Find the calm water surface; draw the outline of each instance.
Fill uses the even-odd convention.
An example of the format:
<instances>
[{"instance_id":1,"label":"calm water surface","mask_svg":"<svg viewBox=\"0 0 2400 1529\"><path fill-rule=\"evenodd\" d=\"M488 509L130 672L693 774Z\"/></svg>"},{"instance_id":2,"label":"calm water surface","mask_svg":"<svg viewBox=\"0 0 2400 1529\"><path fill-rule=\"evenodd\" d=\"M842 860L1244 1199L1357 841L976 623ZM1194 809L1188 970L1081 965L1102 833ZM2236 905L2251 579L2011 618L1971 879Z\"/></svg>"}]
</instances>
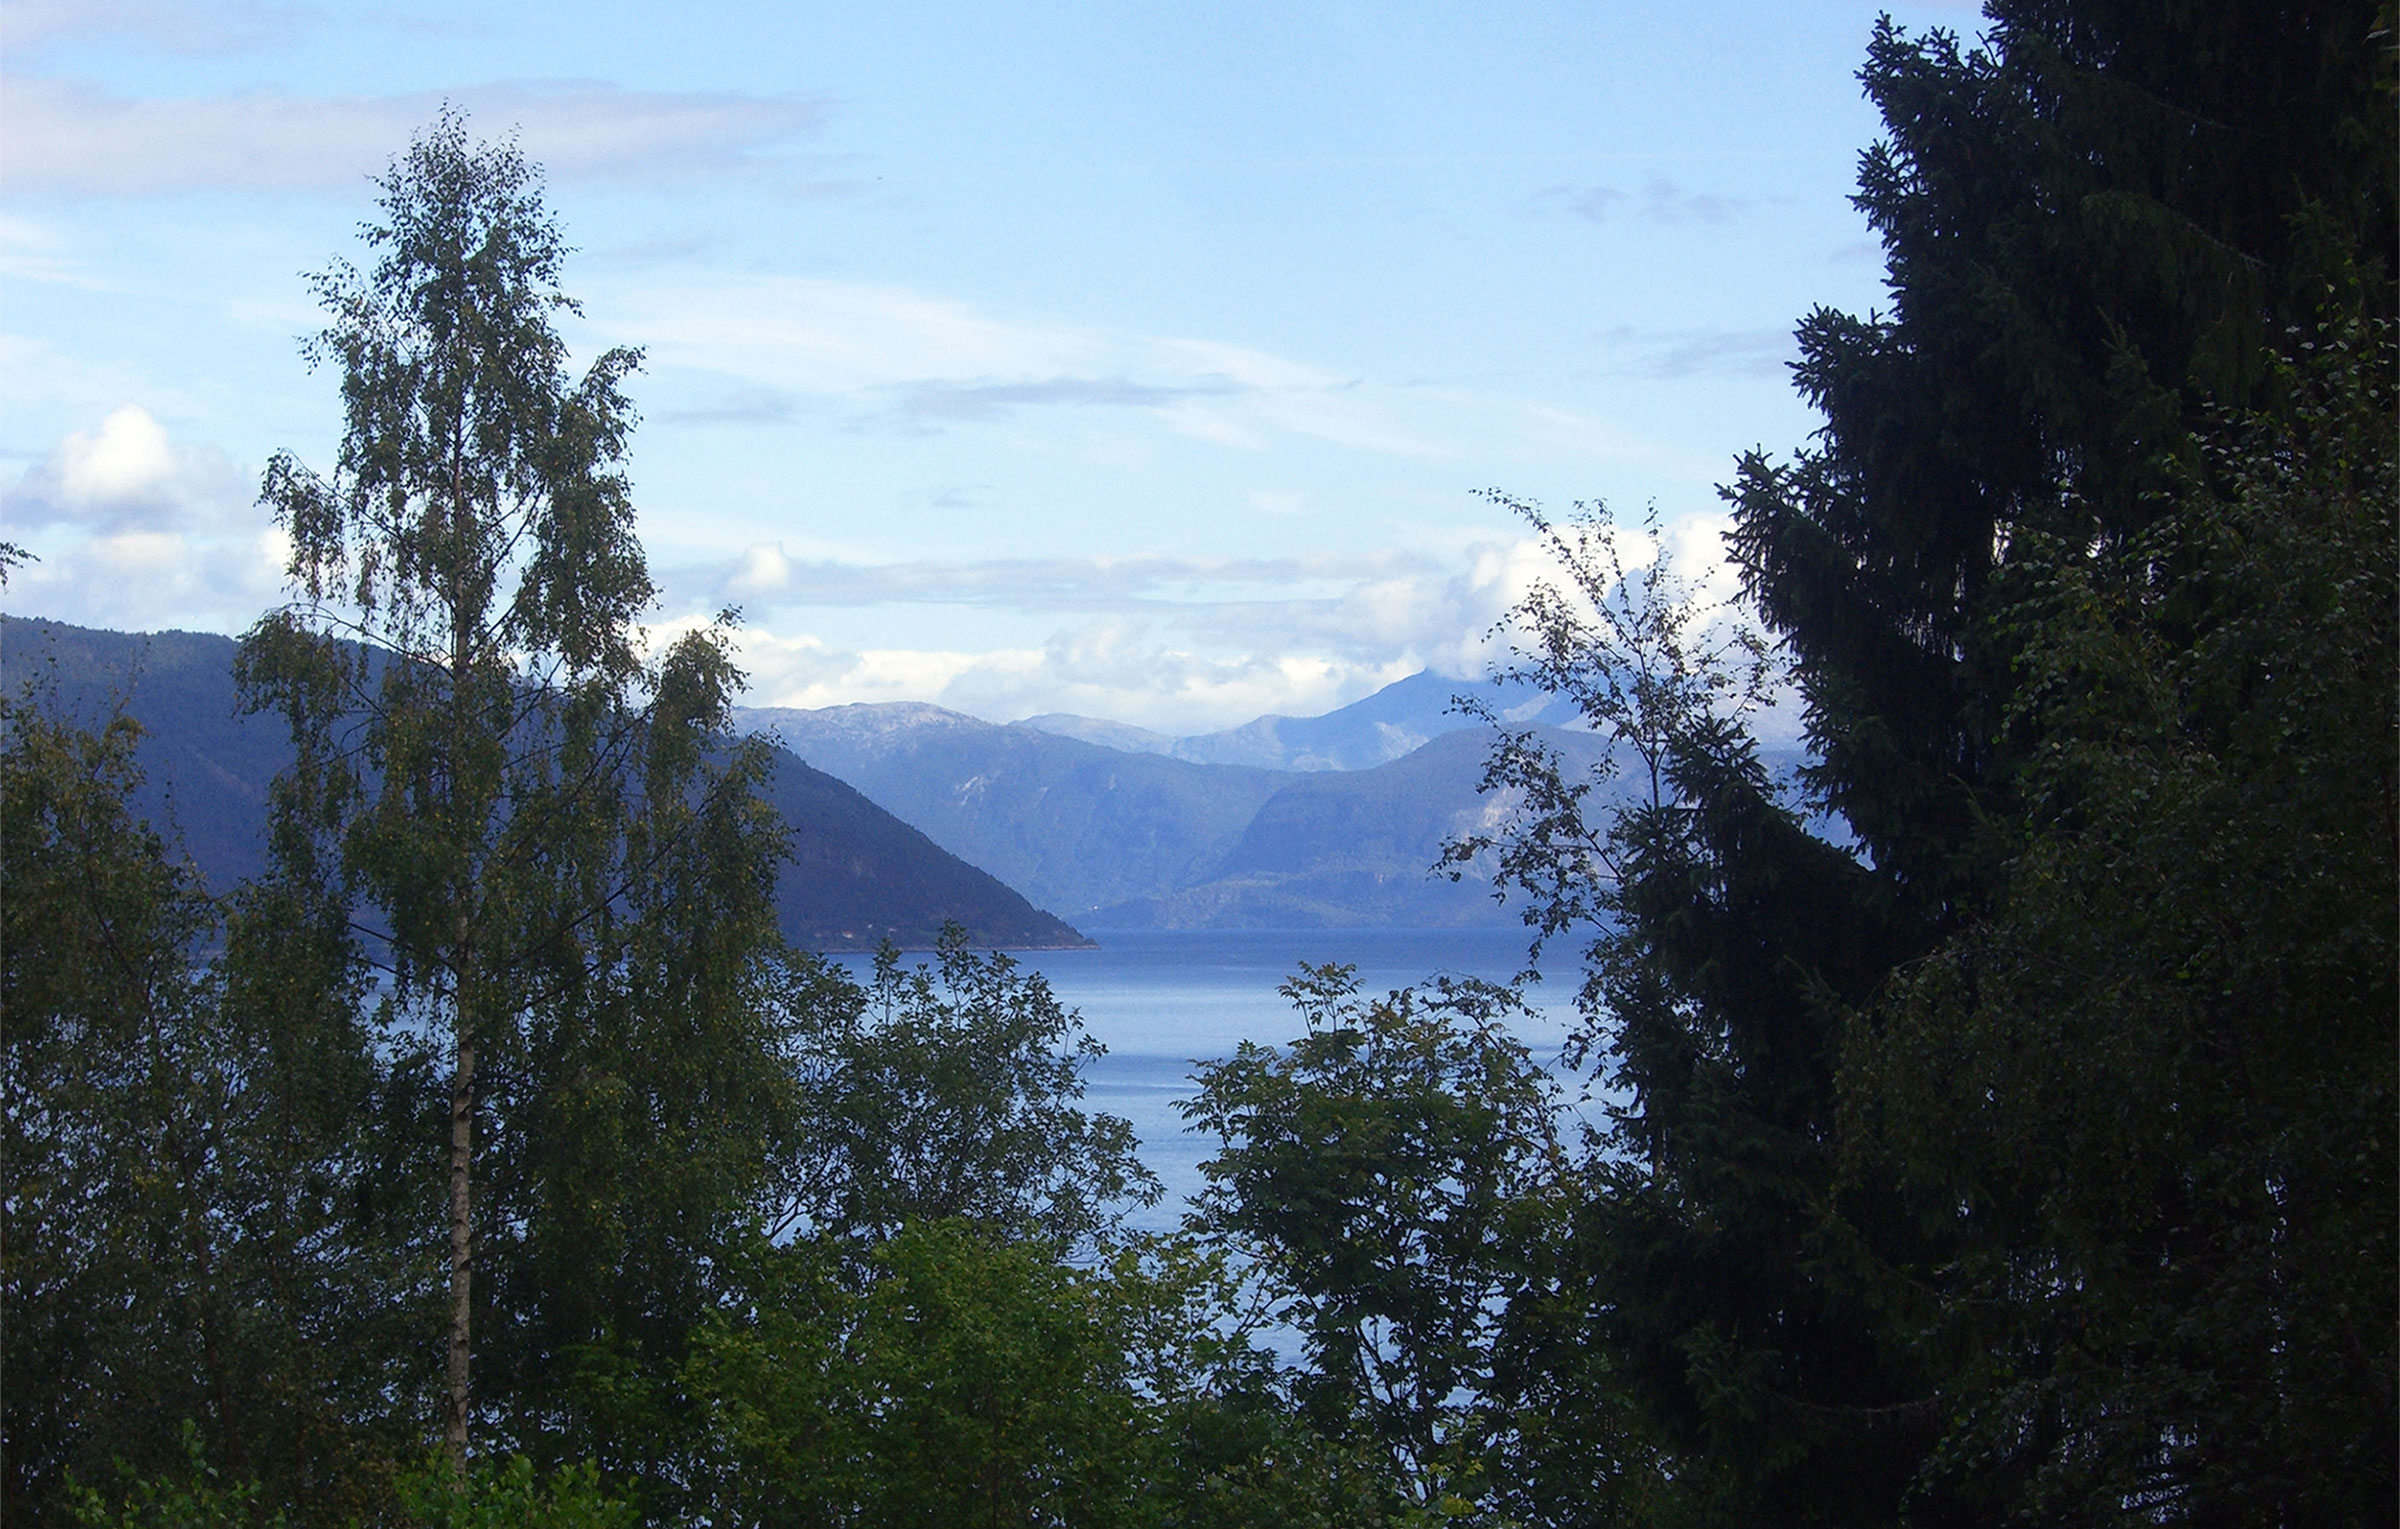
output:
<instances>
[{"instance_id":1,"label":"calm water surface","mask_svg":"<svg viewBox=\"0 0 2400 1529\"><path fill-rule=\"evenodd\" d=\"M1127 1118L1142 1142L1142 1160L1165 1181L1167 1198L1136 1223L1160 1229L1177 1223L1185 1200L1203 1185L1197 1166L1217 1148L1215 1138L1189 1130L1174 1105L1196 1092L1190 1080L1195 1063L1228 1055L1243 1039L1281 1045L1301 1030L1297 1012L1277 990L1302 963L1354 965L1361 993L1377 995L1440 975L1507 981L1524 963L1526 936L1514 930L1375 930L1279 932L1089 931L1099 949L1014 953L1021 967L1042 973L1063 1003L1081 1012L1087 1030L1109 1050L1087 1073L1086 1107ZM1534 1013L1519 1022L1519 1035L1540 1062L1554 1065L1572 1022L1576 967L1570 955L1558 950L1544 960L1548 980L1530 988Z\"/></svg>"}]
</instances>

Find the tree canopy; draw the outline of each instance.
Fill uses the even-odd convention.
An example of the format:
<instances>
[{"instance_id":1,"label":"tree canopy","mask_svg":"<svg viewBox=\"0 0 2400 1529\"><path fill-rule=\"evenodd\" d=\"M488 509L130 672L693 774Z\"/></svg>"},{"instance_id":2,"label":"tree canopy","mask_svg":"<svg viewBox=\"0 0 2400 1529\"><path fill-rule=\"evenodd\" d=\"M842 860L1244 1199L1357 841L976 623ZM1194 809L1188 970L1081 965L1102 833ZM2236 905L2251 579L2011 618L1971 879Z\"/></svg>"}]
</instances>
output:
<instances>
[{"instance_id":1,"label":"tree canopy","mask_svg":"<svg viewBox=\"0 0 2400 1529\"><path fill-rule=\"evenodd\" d=\"M2394 805L2392 30L2375 8L1997 3L1978 47L1880 25L1863 76L1889 135L1863 157L1859 203L1885 241L1891 312L1807 316L1795 376L1826 426L1791 459L1746 455L1728 492L1745 595L1788 661L1814 763L1790 789L1768 778L1748 733L1716 706L1586 707L1628 739L1647 721L1669 790L1608 826L1584 822L1575 788L1502 756L1533 791L1501 858L1547 928L1599 918L1588 1014L1628 1104L1588 1166L1571 1249L1590 1334L1617 1358L1622 1422L1672 1462L1663 1520L1823 1523L2078 1520L2350 1522L2391 1509ZM1606 701L1592 662L1680 663L1675 653L1568 653L1560 688ZM1530 652L1556 669L1553 608L1524 610Z\"/></svg>"},{"instance_id":2,"label":"tree canopy","mask_svg":"<svg viewBox=\"0 0 2400 1529\"><path fill-rule=\"evenodd\" d=\"M278 456L264 490L292 536L294 596L245 641L249 698L291 724L267 874L216 901L133 812L132 724L79 728L30 694L0 699L0 1029L6 1037L4 1512L88 1523L1394 1525L2347 1524L2388 1521L2400 1494L2400 1057L2400 501L2394 29L2388 8L1995 0L1979 44L1879 25L1862 75L1888 135L1862 157L1859 203L1885 242L1890 311L1805 317L1795 378L1825 427L1790 456L1745 455L1726 486L1742 599L1714 610L1595 504L1558 517L1515 499L1557 562L1512 618L1516 675L1573 701L1614 752L1582 776L1531 734L1504 733L1486 774L1514 814L1446 862L1494 866L1540 941L1573 945L1597 1118L1579 1122L1507 1024L1521 994L1453 982L1365 997L1338 966L1295 976L1296 1038L1200 1064L1186 1113L1221 1143L1180 1233L1134 1234L1125 1213L1157 1195L1125 1123L1080 1107L1092 1042L1039 978L950 938L923 967L889 951L863 979L778 942L767 898L785 829L758 801L758 756L724 731L736 673L722 624L649 656L636 625L653 594L631 518L629 352L567 371L561 237L524 158L443 115L384 180L375 269L320 278L348 429L329 473ZM1758 729L1787 684L1808 762L1779 776Z\"/></svg>"}]
</instances>

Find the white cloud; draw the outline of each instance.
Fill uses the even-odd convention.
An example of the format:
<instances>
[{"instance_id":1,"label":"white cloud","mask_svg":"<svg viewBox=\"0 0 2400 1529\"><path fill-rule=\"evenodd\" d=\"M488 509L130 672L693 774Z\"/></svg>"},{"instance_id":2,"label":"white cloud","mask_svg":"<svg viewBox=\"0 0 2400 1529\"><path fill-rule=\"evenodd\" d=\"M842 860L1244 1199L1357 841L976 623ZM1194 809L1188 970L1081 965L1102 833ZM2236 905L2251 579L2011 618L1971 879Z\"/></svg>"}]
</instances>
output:
<instances>
[{"instance_id":1,"label":"white cloud","mask_svg":"<svg viewBox=\"0 0 2400 1529\"><path fill-rule=\"evenodd\" d=\"M70 432L44 460L31 467L0 500L0 514L16 529L68 524L110 534L171 530L225 511L246 500L246 483L224 454L213 447L176 445L147 410L130 402L112 411L92 430Z\"/></svg>"},{"instance_id":2,"label":"white cloud","mask_svg":"<svg viewBox=\"0 0 2400 1529\"><path fill-rule=\"evenodd\" d=\"M780 594L788 589L792 581L792 567L780 544L757 544L746 549L733 573L725 581L724 588L730 595L752 597Z\"/></svg>"},{"instance_id":3,"label":"white cloud","mask_svg":"<svg viewBox=\"0 0 2400 1529\"><path fill-rule=\"evenodd\" d=\"M447 98L470 112L472 128L495 138L516 128L522 148L554 178L649 181L756 168L772 153L814 132L826 113L819 101L710 92L643 92L595 82L502 83L388 96L309 96L274 91L182 98L127 98L78 80L18 75L0 89L0 136L9 144L0 179L10 194L134 195L199 189L269 191L355 188L380 171Z\"/></svg>"},{"instance_id":4,"label":"white cloud","mask_svg":"<svg viewBox=\"0 0 2400 1529\"><path fill-rule=\"evenodd\" d=\"M178 627L222 631L245 629L280 594L289 542L255 503L255 486L217 447L179 442L142 406L128 403L115 408L90 429L71 432L0 497L0 536L31 548L37 560L10 575L9 608L79 624L138 630Z\"/></svg>"}]
</instances>

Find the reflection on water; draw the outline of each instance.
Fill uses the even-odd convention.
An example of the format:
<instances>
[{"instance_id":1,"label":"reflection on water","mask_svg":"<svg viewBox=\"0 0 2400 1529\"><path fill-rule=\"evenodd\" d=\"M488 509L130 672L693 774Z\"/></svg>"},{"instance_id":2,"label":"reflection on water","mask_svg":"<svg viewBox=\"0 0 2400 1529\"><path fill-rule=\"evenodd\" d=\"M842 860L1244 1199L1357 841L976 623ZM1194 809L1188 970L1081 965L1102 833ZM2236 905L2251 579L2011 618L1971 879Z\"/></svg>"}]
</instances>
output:
<instances>
[{"instance_id":1,"label":"reflection on water","mask_svg":"<svg viewBox=\"0 0 2400 1529\"><path fill-rule=\"evenodd\" d=\"M1171 931L1090 932L1099 949L1018 953L1020 966L1043 973L1062 1002L1080 1011L1087 1029L1109 1052L1087 1072L1086 1106L1128 1119L1142 1142L1142 1159L1165 1183L1167 1197L1136 1224L1161 1229L1177 1224L1186 1199L1203 1187L1198 1165L1215 1150L1215 1140L1189 1130L1174 1105L1194 1092L1190 1077L1195 1060L1224 1057L1243 1039L1278 1045L1298 1032L1299 1018L1277 988L1303 963L1353 965L1363 994L1378 994L1440 975L1506 981L1523 966L1527 940L1520 931L1472 930ZM1572 999L1577 979L1573 953L1562 948L1545 954L1547 980L1528 987L1533 1013L1520 1021L1519 1034L1539 1062L1554 1065L1574 1019ZM872 964L866 956L835 958L862 975Z\"/></svg>"}]
</instances>

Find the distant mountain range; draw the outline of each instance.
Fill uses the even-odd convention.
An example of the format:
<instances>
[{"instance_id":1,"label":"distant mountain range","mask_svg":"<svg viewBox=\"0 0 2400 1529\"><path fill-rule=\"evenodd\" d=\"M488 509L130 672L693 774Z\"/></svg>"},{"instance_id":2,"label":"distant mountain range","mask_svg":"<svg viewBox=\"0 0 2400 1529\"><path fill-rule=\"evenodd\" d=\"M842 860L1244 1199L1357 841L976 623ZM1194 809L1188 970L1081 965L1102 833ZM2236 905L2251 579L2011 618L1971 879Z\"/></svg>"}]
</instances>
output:
<instances>
[{"instance_id":1,"label":"distant mountain range","mask_svg":"<svg viewBox=\"0 0 2400 1529\"><path fill-rule=\"evenodd\" d=\"M1321 718L1267 717L1229 731L1179 739L1088 718L1046 716L1006 726L915 703L740 711L742 725L772 732L785 746L1034 899L1090 929L1171 928L1445 927L1515 922L1478 879L1455 883L1429 874L1445 842L1493 821L1502 805L1478 793L1491 730L1449 708L1454 695L1478 694L1503 718L1528 726L1557 718L1557 703L1538 693L1420 673ZM1591 734L1543 725L1541 735L1576 763L1594 762L1600 747Z\"/></svg>"},{"instance_id":2,"label":"distant mountain range","mask_svg":"<svg viewBox=\"0 0 2400 1529\"><path fill-rule=\"evenodd\" d=\"M267 787L291 756L279 718L238 715L231 669L235 644L222 636L182 632L130 635L0 615L0 685L94 725L120 704L144 729L137 757L147 776L135 808L185 849L211 889L224 890L262 870ZM886 938L906 946L927 947L948 919L963 924L978 943L1027 949L1089 944L1076 930L843 784L779 750L766 794L791 826L793 855L779 880L776 897L783 932L804 948L837 950L872 948Z\"/></svg>"},{"instance_id":3,"label":"distant mountain range","mask_svg":"<svg viewBox=\"0 0 2400 1529\"><path fill-rule=\"evenodd\" d=\"M1016 725L1125 751L1157 754L1196 763L1241 765L1287 771L1361 770L1400 759L1439 736L1467 729L1473 723L1456 708L1462 698L1480 701L1505 723L1571 727L1580 720L1571 703L1528 686L1477 679L1456 679L1423 670L1386 686L1360 701L1316 717L1263 716L1236 728L1178 738L1125 724L1061 713L1036 716Z\"/></svg>"},{"instance_id":4,"label":"distant mountain range","mask_svg":"<svg viewBox=\"0 0 2400 1529\"><path fill-rule=\"evenodd\" d=\"M1508 804L1478 792L1491 729L1451 708L1454 698L1471 694L1512 725L1531 726L1575 765L1595 763L1601 747L1591 734L1564 726L1564 705L1539 692L1419 673L1322 717L1269 716L1220 732L1178 738L1088 718L1054 715L1003 725L912 703L737 711L737 726L770 734L779 747L768 793L793 829L792 854L776 893L786 935L812 949L867 949L885 938L920 947L953 918L982 943L1033 948L1082 944L1084 930L1420 927L1514 924L1485 881L1432 875L1445 843L1497 821ZM261 869L267 785L289 756L278 720L236 715L231 639L183 632L130 635L0 616L0 680L14 696L33 688L90 721L120 703L146 730L139 757L148 777L137 806L183 845L212 887L226 888Z\"/></svg>"}]
</instances>

